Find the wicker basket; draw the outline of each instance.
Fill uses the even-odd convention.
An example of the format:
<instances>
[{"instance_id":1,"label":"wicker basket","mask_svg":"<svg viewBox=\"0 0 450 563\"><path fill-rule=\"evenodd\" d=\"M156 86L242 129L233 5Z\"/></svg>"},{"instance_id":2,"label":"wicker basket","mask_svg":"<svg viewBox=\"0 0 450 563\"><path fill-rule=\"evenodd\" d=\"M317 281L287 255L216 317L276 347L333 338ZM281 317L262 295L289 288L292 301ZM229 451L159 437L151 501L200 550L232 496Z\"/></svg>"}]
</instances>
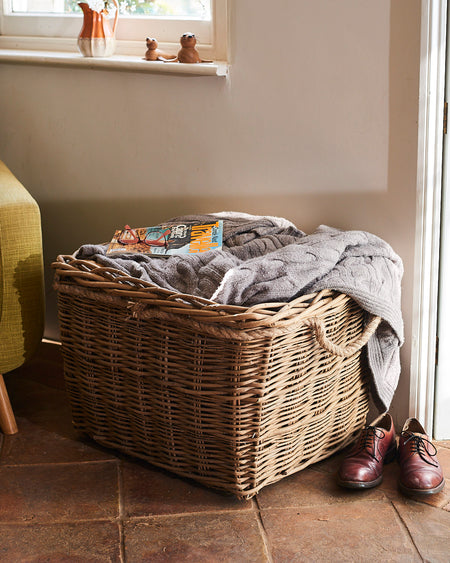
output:
<instances>
[{"instance_id":1,"label":"wicker basket","mask_svg":"<svg viewBox=\"0 0 450 563\"><path fill-rule=\"evenodd\" d=\"M327 290L301 297L289 303L267 303L252 307L226 306L189 295L176 294L89 261L79 261L70 256L59 256L54 265L66 383L71 402L74 425L100 443L148 461L155 465L242 498L250 498L262 488L329 456L349 443L364 424L368 409L368 377L364 345L376 329L380 318L370 317L348 296Z\"/></svg>"}]
</instances>

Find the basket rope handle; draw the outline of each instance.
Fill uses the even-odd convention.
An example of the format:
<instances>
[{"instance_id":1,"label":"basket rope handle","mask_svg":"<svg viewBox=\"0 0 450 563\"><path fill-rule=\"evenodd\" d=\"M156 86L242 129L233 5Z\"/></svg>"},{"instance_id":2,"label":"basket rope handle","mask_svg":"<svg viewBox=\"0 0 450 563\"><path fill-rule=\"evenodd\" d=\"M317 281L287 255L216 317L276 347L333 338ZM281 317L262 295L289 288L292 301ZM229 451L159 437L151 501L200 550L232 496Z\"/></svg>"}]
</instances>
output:
<instances>
[{"instance_id":1,"label":"basket rope handle","mask_svg":"<svg viewBox=\"0 0 450 563\"><path fill-rule=\"evenodd\" d=\"M381 321L380 316L373 316L364 328L363 333L351 343L346 346L341 346L332 342L327 336L325 326L323 320L317 317L314 317L309 320L307 324L313 329L315 337L322 348L332 354L346 358L350 357L362 348L368 341L375 332Z\"/></svg>"}]
</instances>

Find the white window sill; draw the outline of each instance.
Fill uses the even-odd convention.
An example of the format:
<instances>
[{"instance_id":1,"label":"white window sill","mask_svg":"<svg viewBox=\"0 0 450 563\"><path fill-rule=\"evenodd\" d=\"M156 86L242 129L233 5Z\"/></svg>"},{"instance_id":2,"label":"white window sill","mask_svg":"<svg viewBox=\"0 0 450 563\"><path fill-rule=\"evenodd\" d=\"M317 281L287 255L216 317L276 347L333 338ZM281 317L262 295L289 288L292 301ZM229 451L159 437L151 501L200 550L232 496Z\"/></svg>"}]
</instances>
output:
<instances>
[{"instance_id":1,"label":"white window sill","mask_svg":"<svg viewBox=\"0 0 450 563\"><path fill-rule=\"evenodd\" d=\"M199 76L226 76L228 72L228 65L224 62L190 64L176 63L167 63L160 61L146 61L142 57L125 55L116 55L104 58L96 57L85 57L76 52L41 51L13 49L0 49L0 63L19 64L60 67L67 68L82 68L86 69L133 72Z\"/></svg>"}]
</instances>

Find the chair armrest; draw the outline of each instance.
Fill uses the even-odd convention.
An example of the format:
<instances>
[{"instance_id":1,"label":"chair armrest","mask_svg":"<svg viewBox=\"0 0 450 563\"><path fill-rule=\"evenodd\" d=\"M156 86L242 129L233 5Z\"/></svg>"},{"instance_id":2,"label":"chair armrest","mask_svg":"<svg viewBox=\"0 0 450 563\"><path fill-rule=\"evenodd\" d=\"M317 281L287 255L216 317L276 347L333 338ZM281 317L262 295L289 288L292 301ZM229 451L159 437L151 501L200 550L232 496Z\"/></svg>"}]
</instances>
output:
<instances>
[{"instance_id":1,"label":"chair armrest","mask_svg":"<svg viewBox=\"0 0 450 563\"><path fill-rule=\"evenodd\" d=\"M19 366L32 355L42 338L44 318L44 292L43 259L40 211L36 202L24 187L6 166L0 160L0 320L0 373L5 373Z\"/></svg>"}]
</instances>

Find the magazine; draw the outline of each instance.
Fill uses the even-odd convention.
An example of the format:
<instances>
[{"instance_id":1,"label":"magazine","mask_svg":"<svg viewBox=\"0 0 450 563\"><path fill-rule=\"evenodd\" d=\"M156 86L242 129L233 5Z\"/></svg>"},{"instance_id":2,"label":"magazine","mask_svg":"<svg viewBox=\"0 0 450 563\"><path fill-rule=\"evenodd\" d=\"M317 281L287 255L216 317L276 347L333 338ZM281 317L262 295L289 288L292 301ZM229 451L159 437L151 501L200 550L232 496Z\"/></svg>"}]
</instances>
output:
<instances>
[{"instance_id":1,"label":"magazine","mask_svg":"<svg viewBox=\"0 0 450 563\"><path fill-rule=\"evenodd\" d=\"M158 256L170 256L176 254L188 254L204 252L222 247L223 229L223 220L218 220L214 222L202 223L187 222L183 223L166 223L151 227L131 228L128 224L122 229L116 231L108 247L106 254L119 254L142 253Z\"/></svg>"}]
</instances>

